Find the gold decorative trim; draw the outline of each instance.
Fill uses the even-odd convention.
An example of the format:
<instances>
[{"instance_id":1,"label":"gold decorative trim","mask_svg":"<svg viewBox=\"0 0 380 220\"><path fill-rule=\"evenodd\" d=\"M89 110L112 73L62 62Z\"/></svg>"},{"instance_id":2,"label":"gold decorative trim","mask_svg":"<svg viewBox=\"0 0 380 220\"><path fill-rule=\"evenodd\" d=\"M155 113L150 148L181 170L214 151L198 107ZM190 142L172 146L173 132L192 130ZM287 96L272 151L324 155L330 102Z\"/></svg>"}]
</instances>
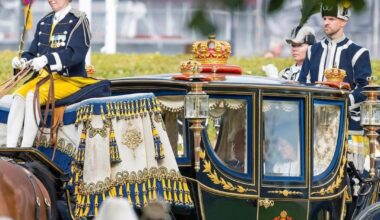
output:
<instances>
[{"instance_id":1,"label":"gold decorative trim","mask_svg":"<svg viewBox=\"0 0 380 220\"><path fill-rule=\"evenodd\" d=\"M102 111L103 107L107 111L101 113L103 120L110 120L115 118L116 120L125 119L136 118L145 116L148 113L161 113L161 109L160 104L155 98L151 97L138 97L134 100L122 101L114 101L110 100L109 102L105 103L101 103L97 104ZM76 110L76 116L75 125L79 125L81 123L85 123L91 120L94 113L95 104L87 105L89 104L80 106Z\"/></svg>"},{"instance_id":2,"label":"gold decorative trim","mask_svg":"<svg viewBox=\"0 0 380 220\"><path fill-rule=\"evenodd\" d=\"M88 123L87 126L89 131L87 132L89 132L89 136L90 138L94 138L96 135L100 135L102 138L106 138L107 136L107 128L106 123L105 125L104 123L102 128L95 128L90 124L92 123Z\"/></svg>"},{"instance_id":3,"label":"gold decorative trim","mask_svg":"<svg viewBox=\"0 0 380 220\"><path fill-rule=\"evenodd\" d=\"M118 172L114 178L106 178L102 181L85 183L79 178L69 182L74 188L74 194L76 197L75 217L83 217L96 216L102 201L107 197L124 197L132 204L138 207L143 207L152 201L156 201L160 196L166 202L175 206L183 206L189 208L193 207L194 205L186 178L182 177L178 170L170 169L163 167L153 167L149 169L146 168L137 172ZM82 170L72 170L73 174ZM80 173L74 176L81 175Z\"/></svg>"},{"instance_id":4,"label":"gold decorative trim","mask_svg":"<svg viewBox=\"0 0 380 220\"><path fill-rule=\"evenodd\" d=\"M274 194L278 194L282 195L286 197L290 195L301 195L305 194L303 192L295 191L291 191L284 189L286 190L280 190L268 191L268 193Z\"/></svg>"},{"instance_id":5,"label":"gold decorative trim","mask_svg":"<svg viewBox=\"0 0 380 220\"><path fill-rule=\"evenodd\" d=\"M263 199L259 199L258 203L260 207L263 206L264 206L265 210L266 209L270 207L273 207L274 205L274 201L272 200L270 200L267 198Z\"/></svg>"},{"instance_id":6,"label":"gold decorative trim","mask_svg":"<svg viewBox=\"0 0 380 220\"><path fill-rule=\"evenodd\" d=\"M289 214L284 210L282 211L281 211L280 215L274 218L273 220L292 220L293 218L287 215Z\"/></svg>"},{"instance_id":7,"label":"gold decorative trim","mask_svg":"<svg viewBox=\"0 0 380 220\"><path fill-rule=\"evenodd\" d=\"M73 145L73 144L69 142L66 145L66 140L63 138L59 138L57 142L56 149L69 156L70 157L74 158L76 154L76 149ZM41 139L40 146L46 148L52 148L51 144L50 146L50 141L46 135L43 135Z\"/></svg>"},{"instance_id":8,"label":"gold decorative trim","mask_svg":"<svg viewBox=\"0 0 380 220\"><path fill-rule=\"evenodd\" d=\"M257 192L256 190L252 189L244 188L243 186L239 185L235 185L230 182L225 180L223 177L219 177L217 172L216 171L212 169L211 162L205 159L205 156L206 154L204 150L200 152L200 157L203 161L203 173L206 173L210 180L216 185L222 185L223 189L225 190L242 193L249 192Z\"/></svg>"},{"instance_id":9,"label":"gold decorative trim","mask_svg":"<svg viewBox=\"0 0 380 220\"><path fill-rule=\"evenodd\" d=\"M322 188L318 191L310 193L312 194L310 195L318 195L325 196L323 195L333 194L336 189L339 189L343 181L344 177L344 173L346 165L346 156L345 156L347 151L348 145L347 140L346 142L343 151L343 153L340 167L339 168L339 172L337 177L335 181L326 187Z\"/></svg>"}]
</instances>

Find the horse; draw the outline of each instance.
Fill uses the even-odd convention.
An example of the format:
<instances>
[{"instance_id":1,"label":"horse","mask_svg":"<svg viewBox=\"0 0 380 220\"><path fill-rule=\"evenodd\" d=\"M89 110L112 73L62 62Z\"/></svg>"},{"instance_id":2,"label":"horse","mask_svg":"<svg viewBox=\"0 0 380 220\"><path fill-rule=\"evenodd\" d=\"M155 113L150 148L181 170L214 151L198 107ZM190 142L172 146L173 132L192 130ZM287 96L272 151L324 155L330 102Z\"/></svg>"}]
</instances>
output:
<instances>
[{"instance_id":1,"label":"horse","mask_svg":"<svg viewBox=\"0 0 380 220\"><path fill-rule=\"evenodd\" d=\"M57 211L56 198L56 179L49 170L37 161L24 163L22 166L14 162L4 160L0 160L0 218L9 218L15 220L35 219L38 220L52 220L61 219Z\"/></svg>"}]
</instances>

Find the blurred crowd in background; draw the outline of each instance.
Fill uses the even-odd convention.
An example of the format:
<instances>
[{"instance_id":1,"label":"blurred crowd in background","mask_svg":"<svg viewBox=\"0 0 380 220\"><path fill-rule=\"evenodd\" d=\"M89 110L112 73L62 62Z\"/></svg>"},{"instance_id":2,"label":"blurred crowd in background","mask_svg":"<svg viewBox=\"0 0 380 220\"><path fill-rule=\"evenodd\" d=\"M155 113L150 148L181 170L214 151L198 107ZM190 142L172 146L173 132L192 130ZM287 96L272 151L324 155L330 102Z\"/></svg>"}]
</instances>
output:
<instances>
[{"instance_id":1,"label":"blurred crowd in background","mask_svg":"<svg viewBox=\"0 0 380 220\"><path fill-rule=\"evenodd\" d=\"M116 30L117 53L151 53L157 52L165 54L185 53L193 41L207 38L189 28L188 23L193 13L199 6L199 0L113 0L117 3ZM289 36L292 28L298 25L300 18L301 0L285 0L284 8L271 14L267 14L268 0L246 0L245 9L234 12L234 19L231 19L231 11L219 5L212 6L208 5L207 15L217 28L217 39L226 40L232 43L234 55L239 56L263 56L270 51L273 56L288 57L290 53L284 39ZM380 58L380 30L380 2L376 0L366 0L366 8L359 13L353 13L346 31L349 38L360 45L369 49L373 59ZM17 50L22 29L24 14L24 7L21 0L0 0L0 50L8 49ZM106 14L105 0L92 0L91 26L93 35L92 46L94 52L100 52L105 40ZM33 24L49 12L50 8L46 0L35 0L32 7ZM321 14L314 14L307 24L316 30L317 42L323 37ZM35 25L30 29L26 41L26 47L30 42ZM78 6L78 0L73 0L74 7Z\"/></svg>"}]
</instances>

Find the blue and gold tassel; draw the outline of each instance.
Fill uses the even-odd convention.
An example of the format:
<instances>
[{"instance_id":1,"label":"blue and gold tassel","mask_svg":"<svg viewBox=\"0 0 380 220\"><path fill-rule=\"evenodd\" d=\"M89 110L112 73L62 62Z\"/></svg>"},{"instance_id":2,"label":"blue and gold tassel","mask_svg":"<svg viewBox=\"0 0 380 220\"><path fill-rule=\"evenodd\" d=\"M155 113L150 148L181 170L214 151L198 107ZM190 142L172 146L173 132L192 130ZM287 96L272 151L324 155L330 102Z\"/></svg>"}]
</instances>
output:
<instances>
[{"instance_id":1,"label":"blue and gold tassel","mask_svg":"<svg viewBox=\"0 0 380 220\"><path fill-rule=\"evenodd\" d=\"M179 192L178 191L179 198L179 202L182 206L184 201L183 200L184 195L183 186L183 184L181 178L178 182L179 188L178 186L179 190L178 188Z\"/></svg>"},{"instance_id":2,"label":"blue and gold tassel","mask_svg":"<svg viewBox=\"0 0 380 220\"><path fill-rule=\"evenodd\" d=\"M127 194L127 198L129 203L132 204L131 193L130 184L131 183L127 182L126 187Z\"/></svg>"},{"instance_id":3,"label":"blue and gold tassel","mask_svg":"<svg viewBox=\"0 0 380 220\"><path fill-rule=\"evenodd\" d=\"M147 197L146 183L144 181L142 184L142 188L143 202L143 206L147 205L148 204Z\"/></svg>"},{"instance_id":4,"label":"blue and gold tassel","mask_svg":"<svg viewBox=\"0 0 380 220\"><path fill-rule=\"evenodd\" d=\"M138 183L135 183L134 190L135 200L135 204L137 207L141 207L140 199L139 194L139 188Z\"/></svg>"},{"instance_id":5,"label":"blue and gold tassel","mask_svg":"<svg viewBox=\"0 0 380 220\"><path fill-rule=\"evenodd\" d=\"M76 158L76 163L83 165L84 161L85 150L85 146L87 131L87 127L85 122L83 125L83 126L80 138L80 144L79 144L77 153Z\"/></svg>"},{"instance_id":6,"label":"blue and gold tassel","mask_svg":"<svg viewBox=\"0 0 380 220\"><path fill-rule=\"evenodd\" d=\"M155 158L156 160L160 160L164 158L165 157L164 152L164 148L159 136L157 128L154 125L152 115L150 115L151 117L150 116L152 131L153 139L154 143L155 153Z\"/></svg>"}]
</instances>

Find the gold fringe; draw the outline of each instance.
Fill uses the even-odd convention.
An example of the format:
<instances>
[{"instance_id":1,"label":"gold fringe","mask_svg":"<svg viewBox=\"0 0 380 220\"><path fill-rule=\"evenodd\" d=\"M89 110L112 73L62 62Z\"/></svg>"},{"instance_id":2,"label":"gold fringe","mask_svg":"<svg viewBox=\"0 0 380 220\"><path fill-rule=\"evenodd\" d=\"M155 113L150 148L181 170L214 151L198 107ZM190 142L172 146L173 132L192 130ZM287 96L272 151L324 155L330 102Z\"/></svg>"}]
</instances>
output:
<instances>
[{"instance_id":1,"label":"gold fringe","mask_svg":"<svg viewBox=\"0 0 380 220\"><path fill-rule=\"evenodd\" d=\"M147 205L147 202L148 204L146 193L147 195L146 185L145 181L143 184L142 182L143 197L143 206Z\"/></svg>"},{"instance_id":2,"label":"gold fringe","mask_svg":"<svg viewBox=\"0 0 380 220\"><path fill-rule=\"evenodd\" d=\"M138 207L142 206L141 205L140 201L139 194L138 184L136 182L135 185L135 205Z\"/></svg>"},{"instance_id":3,"label":"gold fringe","mask_svg":"<svg viewBox=\"0 0 380 220\"><path fill-rule=\"evenodd\" d=\"M150 179L147 180L148 186L148 197L149 201L152 201L153 199L152 191L152 187Z\"/></svg>"},{"instance_id":4,"label":"gold fringe","mask_svg":"<svg viewBox=\"0 0 380 220\"><path fill-rule=\"evenodd\" d=\"M153 198L151 199L156 200L157 198L157 189L158 191L157 184L156 180L157 182L156 178L154 178L153 183L153 190L152 188L153 192Z\"/></svg>"},{"instance_id":5,"label":"gold fringe","mask_svg":"<svg viewBox=\"0 0 380 220\"><path fill-rule=\"evenodd\" d=\"M116 188L117 187L113 186L110 191L110 196L112 197L116 197Z\"/></svg>"},{"instance_id":6,"label":"gold fringe","mask_svg":"<svg viewBox=\"0 0 380 220\"><path fill-rule=\"evenodd\" d=\"M180 176L178 172L174 170L169 171L164 168L151 168L150 170L146 169L142 172L137 173L133 172L117 173L116 180L106 179L102 182L86 184L80 183L79 187L80 191L76 198L75 216L88 217L89 212L92 214L97 213L101 204L105 199L106 195L113 197L118 196L127 198L129 203L139 207L143 207L151 201L155 201L159 195L163 196L164 201L176 205L185 205L189 207L193 207L193 203L186 180ZM157 181L161 182L161 187L158 187ZM123 191L125 186L126 192Z\"/></svg>"},{"instance_id":7,"label":"gold fringe","mask_svg":"<svg viewBox=\"0 0 380 220\"><path fill-rule=\"evenodd\" d=\"M90 199L90 195L88 195L87 194L86 199L85 211L84 211L82 216L88 216L88 212L89 214L91 200Z\"/></svg>"},{"instance_id":8,"label":"gold fringe","mask_svg":"<svg viewBox=\"0 0 380 220\"><path fill-rule=\"evenodd\" d=\"M130 204L134 204L132 202L130 188L130 183L128 182L126 188L128 201Z\"/></svg>"},{"instance_id":9,"label":"gold fringe","mask_svg":"<svg viewBox=\"0 0 380 220\"><path fill-rule=\"evenodd\" d=\"M167 191L166 182L165 184L165 179L160 180L162 181L162 185L164 197L164 201L168 201Z\"/></svg>"},{"instance_id":10,"label":"gold fringe","mask_svg":"<svg viewBox=\"0 0 380 220\"><path fill-rule=\"evenodd\" d=\"M184 181L183 184L185 195L185 204L187 204L192 205L193 203L192 199L191 198L188 186L186 181Z\"/></svg>"},{"instance_id":11,"label":"gold fringe","mask_svg":"<svg viewBox=\"0 0 380 220\"><path fill-rule=\"evenodd\" d=\"M98 194L95 195L94 204L94 208L95 216L99 215L98 214L98 208L99 204L98 199Z\"/></svg>"},{"instance_id":12,"label":"gold fringe","mask_svg":"<svg viewBox=\"0 0 380 220\"><path fill-rule=\"evenodd\" d=\"M179 180L179 194L178 192L179 196L179 201L182 205L183 203L183 197L184 193L183 188L183 184L181 180Z\"/></svg>"},{"instance_id":13,"label":"gold fringe","mask_svg":"<svg viewBox=\"0 0 380 220\"><path fill-rule=\"evenodd\" d=\"M173 181L173 189L174 201L177 205L179 201L178 198L177 183L177 181Z\"/></svg>"},{"instance_id":14,"label":"gold fringe","mask_svg":"<svg viewBox=\"0 0 380 220\"><path fill-rule=\"evenodd\" d=\"M118 103L114 103L116 107L115 110L116 108L116 120L120 120L120 115L121 117L120 110L120 102L116 102Z\"/></svg>"},{"instance_id":15,"label":"gold fringe","mask_svg":"<svg viewBox=\"0 0 380 220\"><path fill-rule=\"evenodd\" d=\"M171 184L171 180L169 178L167 181L167 188L168 198L168 202L171 203L173 201L172 198Z\"/></svg>"},{"instance_id":16,"label":"gold fringe","mask_svg":"<svg viewBox=\"0 0 380 220\"><path fill-rule=\"evenodd\" d=\"M123 187L121 184L119 187L119 197L121 197L122 199L123 195Z\"/></svg>"}]
</instances>

